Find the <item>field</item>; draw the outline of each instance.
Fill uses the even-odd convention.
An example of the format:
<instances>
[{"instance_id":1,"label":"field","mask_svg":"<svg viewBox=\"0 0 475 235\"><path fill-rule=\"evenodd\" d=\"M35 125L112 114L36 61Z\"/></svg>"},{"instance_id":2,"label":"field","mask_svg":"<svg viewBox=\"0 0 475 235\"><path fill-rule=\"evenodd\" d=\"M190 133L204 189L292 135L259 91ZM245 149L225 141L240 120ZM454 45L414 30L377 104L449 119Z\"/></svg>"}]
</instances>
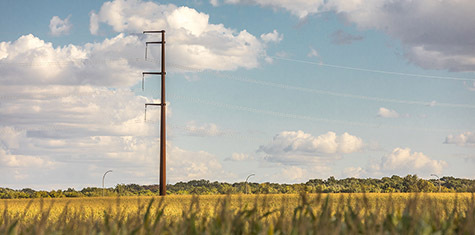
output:
<instances>
[{"instance_id":1,"label":"field","mask_svg":"<svg viewBox=\"0 0 475 235\"><path fill-rule=\"evenodd\" d=\"M358 233L371 234L393 233L406 234L430 234L438 232L442 233L471 234L475 231L475 200L473 194L466 193L418 194L401 193L393 194L373 194L332 194L270 195L194 196L185 196L171 195L164 198L154 197L78 198L40 199L36 200L22 199L0 200L0 234L40 234L44 233L69 234L149 234L153 233L176 234L350 234Z\"/></svg>"}]
</instances>

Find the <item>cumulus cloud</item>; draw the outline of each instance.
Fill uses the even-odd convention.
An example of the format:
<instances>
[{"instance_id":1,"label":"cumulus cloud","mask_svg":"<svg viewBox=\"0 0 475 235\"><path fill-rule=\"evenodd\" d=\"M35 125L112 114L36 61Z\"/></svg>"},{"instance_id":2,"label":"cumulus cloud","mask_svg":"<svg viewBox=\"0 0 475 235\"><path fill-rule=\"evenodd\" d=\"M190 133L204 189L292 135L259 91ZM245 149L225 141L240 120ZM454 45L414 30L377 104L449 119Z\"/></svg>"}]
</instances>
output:
<instances>
[{"instance_id":1,"label":"cumulus cloud","mask_svg":"<svg viewBox=\"0 0 475 235\"><path fill-rule=\"evenodd\" d=\"M250 160L251 158L248 154L240 153L233 153L231 157L224 159L227 161L243 161Z\"/></svg>"},{"instance_id":2,"label":"cumulus cloud","mask_svg":"<svg viewBox=\"0 0 475 235\"><path fill-rule=\"evenodd\" d=\"M335 132L331 132L315 137L300 130L298 131L285 131L278 134L274 137L271 143L259 147L258 151L267 154L266 160L273 162L279 162L285 164L303 164L314 161L320 161L326 157L330 156L331 157L337 154L345 154L360 151L363 147L363 142L361 138L345 133L339 136Z\"/></svg>"},{"instance_id":3,"label":"cumulus cloud","mask_svg":"<svg viewBox=\"0 0 475 235\"><path fill-rule=\"evenodd\" d=\"M342 177L379 177L391 175L402 175L413 174L429 176L430 174L437 173L435 174L441 173L448 164L442 160L435 160L421 152L414 152L409 148L394 148L391 152L384 155L378 160L369 162L365 167L357 166L345 168L342 172Z\"/></svg>"},{"instance_id":4,"label":"cumulus cloud","mask_svg":"<svg viewBox=\"0 0 475 235\"><path fill-rule=\"evenodd\" d=\"M391 173L389 172L399 173L400 175L413 174L421 174L440 173L447 164L445 161L437 160L433 160L427 156L420 152L411 152L411 149L407 148L395 148L391 153L385 156L381 159L380 170L384 172Z\"/></svg>"},{"instance_id":5,"label":"cumulus cloud","mask_svg":"<svg viewBox=\"0 0 475 235\"><path fill-rule=\"evenodd\" d=\"M283 39L283 35L278 33L278 31L274 29L274 31L266 34L262 34L260 37L264 42L279 42Z\"/></svg>"},{"instance_id":6,"label":"cumulus cloud","mask_svg":"<svg viewBox=\"0 0 475 235\"><path fill-rule=\"evenodd\" d=\"M39 157L24 155L18 155L12 154L8 151L2 148L0 148L0 162L1 162L3 166L5 166L13 168L26 168L31 167L50 168L54 166L54 162Z\"/></svg>"},{"instance_id":7,"label":"cumulus cloud","mask_svg":"<svg viewBox=\"0 0 475 235\"><path fill-rule=\"evenodd\" d=\"M3 149L0 166L2 174L10 175L2 178L6 185L11 184L24 187L33 185L44 189L47 184L54 184L58 187L83 187L94 181L105 167L114 169L115 175L120 176L116 183L132 182L148 184L155 183L158 161L158 140L156 136L158 132L158 110L150 110L150 123L144 123L143 103L160 101L138 96L128 89L110 89L101 87L49 85L50 86L0 86L0 93L15 98L10 100L2 100L0 112L2 123L0 130L0 145ZM181 154L199 155L204 153L189 153L185 150L176 151L177 145L169 149L170 159ZM170 175L169 180L175 179ZM56 177L65 175L69 177Z\"/></svg>"},{"instance_id":8,"label":"cumulus cloud","mask_svg":"<svg viewBox=\"0 0 475 235\"><path fill-rule=\"evenodd\" d=\"M159 110L150 108L146 123L144 121L143 103L159 101L137 95L128 88L140 82L142 71L154 68L153 55L158 53L157 48L150 48L151 61L144 61L136 58L143 58L144 42L151 38L125 32L140 32L145 29L167 29L168 63L184 64L205 69L225 70L256 67L260 56L265 54L266 42L244 30L236 31L221 24L210 24L208 15L190 8L171 5L161 5L151 2L118 0L104 3L99 12L90 12L91 33L100 33L101 24L106 24L119 34L99 42L57 47L33 35L24 35L13 41L0 42L0 85L1 102L0 114L2 121L0 130L1 172L9 177L3 177L5 185L34 185L41 187L37 182L50 182L55 185L84 186L100 177L104 169L113 168L119 182L150 183L156 182L158 148L156 135L158 131ZM177 146L169 145L169 181L231 176L222 171L220 163L214 155L203 151L188 151ZM188 128L193 134L205 133L215 136L222 133L215 124L205 124L189 123ZM46 172L43 168L34 169L28 162L43 166L55 166ZM72 177L55 177L68 174ZM37 175L36 180L28 175ZM172 109L169 105L168 115Z\"/></svg>"},{"instance_id":9,"label":"cumulus cloud","mask_svg":"<svg viewBox=\"0 0 475 235\"><path fill-rule=\"evenodd\" d=\"M168 159L169 163L168 177L171 181L175 182L180 181L188 181L194 179L226 180L229 177L233 177L233 175L224 171L221 164L217 158L217 157L209 153L202 151L195 152L184 150L180 148L176 147L171 147Z\"/></svg>"},{"instance_id":10,"label":"cumulus cloud","mask_svg":"<svg viewBox=\"0 0 475 235\"><path fill-rule=\"evenodd\" d=\"M475 19L472 15L472 11L475 7L475 2L468 0L452 1L448 0L436 1L429 0L415 1L397 1L385 0L381 1L331 0L324 6L328 10L335 11L348 21L354 23L362 29L375 29L383 31L402 42L406 49L406 57L414 63L424 68L435 69L445 69L459 71L475 71L475 29L471 26L475 24Z\"/></svg>"},{"instance_id":11,"label":"cumulus cloud","mask_svg":"<svg viewBox=\"0 0 475 235\"><path fill-rule=\"evenodd\" d=\"M350 44L356 41L362 40L363 38L362 36L354 35L348 33L341 30L337 30L331 35L332 41L332 43L339 45L348 44Z\"/></svg>"},{"instance_id":12,"label":"cumulus cloud","mask_svg":"<svg viewBox=\"0 0 475 235\"><path fill-rule=\"evenodd\" d=\"M124 91L107 93L102 91L84 97L75 95L46 99L38 105L41 112L31 111L22 113L22 109L12 109L13 104L4 106L0 114L5 119L0 130L0 167L5 184L24 185L31 185L33 181L36 186L44 189L46 184L41 182L55 183L59 187L84 187L89 182L95 182L96 176L106 167L114 170L116 175L120 175L116 183L132 182L136 183L151 184L156 182L156 173L158 169L159 140L156 136L158 132L157 122L143 123L143 107L144 97L135 97L130 93ZM219 180L228 180L233 174L224 172L217 157L204 151L189 151L179 147L168 141L167 149L168 157L168 179L171 183L179 181L200 178ZM51 176L60 176L69 174L69 183L60 184L63 179ZM33 180L32 175L39 178Z\"/></svg>"},{"instance_id":13,"label":"cumulus cloud","mask_svg":"<svg viewBox=\"0 0 475 235\"><path fill-rule=\"evenodd\" d=\"M217 125L213 123L209 123L199 124L195 122L197 121L191 121L189 122L188 122L185 128L188 134L194 136L218 136L223 134L223 132L219 129Z\"/></svg>"},{"instance_id":14,"label":"cumulus cloud","mask_svg":"<svg viewBox=\"0 0 475 235\"><path fill-rule=\"evenodd\" d=\"M70 22L71 15L68 16L68 17L63 20L57 16L53 16L51 20L50 21L49 27L51 35L56 36L65 35L69 34L70 31L72 27L72 25Z\"/></svg>"},{"instance_id":15,"label":"cumulus cloud","mask_svg":"<svg viewBox=\"0 0 475 235\"><path fill-rule=\"evenodd\" d=\"M307 178L308 171L306 169L295 166L291 166L281 169L282 177L288 181L294 182L295 181L302 180Z\"/></svg>"},{"instance_id":16,"label":"cumulus cloud","mask_svg":"<svg viewBox=\"0 0 475 235\"><path fill-rule=\"evenodd\" d=\"M298 17L303 18L311 14L316 14L322 12L334 12L350 23L354 24L362 30L380 30L401 42L408 60L421 67L429 69L439 69L457 71L475 71L475 28L471 26L475 24L475 19L472 15L475 8L475 2L471 0L444 0L436 1L430 0L408 1L378 0L363 1L359 0L301 0L290 3L286 0L225 0L224 2L231 4L253 4L276 9L283 9ZM360 39L342 33L334 37L347 40L336 40L336 42L349 42L348 39Z\"/></svg>"},{"instance_id":17,"label":"cumulus cloud","mask_svg":"<svg viewBox=\"0 0 475 235\"><path fill-rule=\"evenodd\" d=\"M83 46L69 45L62 47L54 47L52 43L46 42L30 34L22 36L13 42L0 42L0 58L2 70L2 75L0 78L2 85L85 85L119 87L128 87L140 81L140 71L148 65L131 59L130 56L135 56L135 58L142 58L143 44L136 36L126 36L120 34L110 39L107 39L100 43L89 43Z\"/></svg>"},{"instance_id":18,"label":"cumulus cloud","mask_svg":"<svg viewBox=\"0 0 475 235\"><path fill-rule=\"evenodd\" d=\"M319 12L324 5L324 0L295 0L290 2L287 0L225 0L226 3L231 4L254 4L259 5L265 7L270 7L276 9L283 9L290 12L295 15L302 19L311 14Z\"/></svg>"},{"instance_id":19,"label":"cumulus cloud","mask_svg":"<svg viewBox=\"0 0 475 235\"><path fill-rule=\"evenodd\" d=\"M327 178L331 173L331 168L327 166L323 165L313 165L311 166L282 166L278 173L269 177L273 182L292 183L300 183L308 181L309 179L322 178Z\"/></svg>"},{"instance_id":20,"label":"cumulus cloud","mask_svg":"<svg viewBox=\"0 0 475 235\"><path fill-rule=\"evenodd\" d=\"M232 70L240 67L247 68L254 68L258 66L260 57L265 55L266 40L278 40L282 37L276 31L265 35L263 42L245 30L239 32L219 24L209 24L209 15L188 7L178 7L172 4L162 5L151 2L124 0L116 0L103 4L99 12L90 12L90 31L94 34L99 33L101 24L108 24L115 32L141 32L145 30L164 29L167 33L167 41L168 61L202 69L223 70Z\"/></svg>"},{"instance_id":21,"label":"cumulus cloud","mask_svg":"<svg viewBox=\"0 0 475 235\"><path fill-rule=\"evenodd\" d=\"M465 132L458 135L451 135L447 136L444 142L446 144L454 144L459 146L474 147L475 147L475 133L473 132Z\"/></svg>"},{"instance_id":22,"label":"cumulus cloud","mask_svg":"<svg viewBox=\"0 0 475 235\"><path fill-rule=\"evenodd\" d=\"M380 107L378 111L378 114L376 114L380 117L387 118L398 118L399 116L398 112L394 111L396 110L392 110L382 107Z\"/></svg>"},{"instance_id":23,"label":"cumulus cloud","mask_svg":"<svg viewBox=\"0 0 475 235\"><path fill-rule=\"evenodd\" d=\"M361 167L348 167L344 169L342 173L343 177L348 178L350 177L359 178L367 174L366 170Z\"/></svg>"}]
</instances>

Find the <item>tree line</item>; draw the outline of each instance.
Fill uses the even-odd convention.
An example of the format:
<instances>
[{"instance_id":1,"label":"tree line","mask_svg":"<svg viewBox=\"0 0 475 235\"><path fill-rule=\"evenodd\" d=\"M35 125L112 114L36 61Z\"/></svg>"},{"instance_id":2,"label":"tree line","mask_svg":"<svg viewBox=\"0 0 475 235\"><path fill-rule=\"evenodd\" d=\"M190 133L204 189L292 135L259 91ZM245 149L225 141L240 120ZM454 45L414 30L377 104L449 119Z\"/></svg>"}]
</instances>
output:
<instances>
[{"instance_id":1,"label":"tree line","mask_svg":"<svg viewBox=\"0 0 475 235\"><path fill-rule=\"evenodd\" d=\"M305 183L290 184L268 183L246 183L244 182L230 183L205 180L194 180L167 185L167 194L178 195L194 194L201 195L238 194L244 193L253 194L291 194L303 192L314 193L385 193L408 192L475 192L475 180L450 177L444 177L439 179L430 179L428 180L420 178L416 175L408 175L404 177L394 175L391 177L384 177L380 179L366 178L367 179L354 178L336 179L332 176L325 180L321 179L312 179ZM72 188L65 190L55 190L49 191L39 190L35 190L28 188L17 190L6 188L0 188L0 199L27 198L50 198L73 197L124 196L150 196L157 195L158 191L158 185L119 184L114 187L104 189L97 187L87 187L80 190L76 190Z\"/></svg>"}]
</instances>

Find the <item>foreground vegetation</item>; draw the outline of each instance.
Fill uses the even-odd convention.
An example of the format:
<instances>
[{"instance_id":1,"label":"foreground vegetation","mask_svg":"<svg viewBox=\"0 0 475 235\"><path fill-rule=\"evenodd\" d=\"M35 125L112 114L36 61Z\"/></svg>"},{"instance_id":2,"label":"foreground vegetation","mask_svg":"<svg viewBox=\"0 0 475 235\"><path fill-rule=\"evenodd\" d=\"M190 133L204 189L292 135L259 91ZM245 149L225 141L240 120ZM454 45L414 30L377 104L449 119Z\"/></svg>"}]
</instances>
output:
<instances>
[{"instance_id":1,"label":"foreground vegetation","mask_svg":"<svg viewBox=\"0 0 475 235\"><path fill-rule=\"evenodd\" d=\"M325 180L319 179L312 179L305 183L295 184L260 183L249 183L241 182L232 184L220 182L211 182L207 180L194 180L187 182L181 182L167 185L168 194L172 194L185 195L190 194L207 195L248 193L253 194L294 194L302 192L313 193L385 193L408 192L452 192L475 192L475 180L446 177L441 178L440 182L436 179L427 180L419 178L415 175L409 175L401 177L395 175L391 177L384 177L381 179L360 179L356 178L336 179L333 176ZM105 190L95 187L88 187L78 191L74 189L45 191L37 191L27 188L20 190L16 190L5 188L0 188L0 199L25 198L50 198L73 197L125 196L131 196L135 195L148 196L152 196L157 194L158 186L154 185L143 186L135 184L123 185L125 184L119 184L112 188L106 188Z\"/></svg>"},{"instance_id":2,"label":"foreground vegetation","mask_svg":"<svg viewBox=\"0 0 475 235\"><path fill-rule=\"evenodd\" d=\"M153 233L174 234L353 234L357 233L370 234L472 234L475 229L475 199L473 194L465 193L435 193L413 194L405 193L387 194L371 193L369 194L321 194L229 195L225 196L217 195L200 196L176 195L158 198L150 197L116 197L41 199L13 199L0 201L0 234L149 234Z\"/></svg>"}]
</instances>

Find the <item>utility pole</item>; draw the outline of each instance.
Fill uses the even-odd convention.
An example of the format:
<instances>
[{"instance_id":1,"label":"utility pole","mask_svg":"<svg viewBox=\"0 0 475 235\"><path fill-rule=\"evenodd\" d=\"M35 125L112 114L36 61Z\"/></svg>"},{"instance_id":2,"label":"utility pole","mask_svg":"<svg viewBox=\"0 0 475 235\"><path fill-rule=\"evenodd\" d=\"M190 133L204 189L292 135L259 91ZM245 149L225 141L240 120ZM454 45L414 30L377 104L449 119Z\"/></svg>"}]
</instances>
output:
<instances>
[{"instance_id":1,"label":"utility pole","mask_svg":"<svg viewBox=\"0 0 475 235\"><path fill-rule=\"evenodd\" d=\"M145 112L148 105L157 106L161 106L161 113L160 136L160 154L159 177L159 196L166 196L166 114L165 91L165 35L165 29L160 31L143 31L143 34L161 34L163 40L157 41L146 42L145 55L145 59L147 59L147 50L149 44L161 44L161 72L142 72L142 90L144 87L144 75L161 75L161 103L145 103Z\"/></svg>"}]
</instances>

